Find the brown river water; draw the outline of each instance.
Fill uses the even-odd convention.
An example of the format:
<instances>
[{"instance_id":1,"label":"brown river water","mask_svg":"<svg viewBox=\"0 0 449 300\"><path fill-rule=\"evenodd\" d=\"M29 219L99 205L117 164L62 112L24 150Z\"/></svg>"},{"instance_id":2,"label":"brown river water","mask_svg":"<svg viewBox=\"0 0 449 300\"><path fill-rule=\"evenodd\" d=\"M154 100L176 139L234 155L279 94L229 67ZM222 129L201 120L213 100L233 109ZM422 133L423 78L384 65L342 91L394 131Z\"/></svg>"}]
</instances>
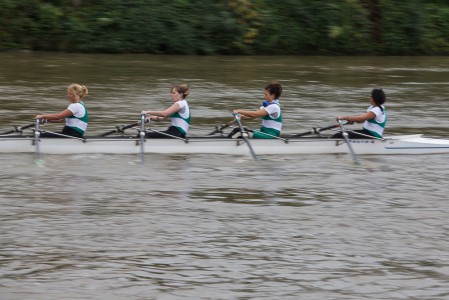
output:
<instances>
[{"instance_id":1,"label":"brown river water","mask_svg":"<svg viewBox=\"0 0 449 300\"><path fill-rule=\"evenodd\" d=\"M322 155L286 156L278 154L274 151L256 163L250 156L214 155L146 155L144 165L134 155L44 155L38 164L32 154L0 154L0 299L317 299L449 299L449 190L447 186L449 155L395 156L359 156L363 166L353 165L349 155ZM191 135L207 134L217 125L232 119L231 111L235 108L255 109L262 103L264 85L276 79L285 86L281 99L285 133L295 133L332 124L337 115L360 114L368 106L369 93L373 87L382 86L387 94L388 124L386 135L421 133L429 137L449 138L449 57L255 57L213 56L89 55L48 53L0 53L0 132L32 122L35 114L63 111L68 103L65 97L67 84L76 82L87 85L90 95L85 102L90 112L88 135L94 135L137 120L142 109L160 110L170 105L169 89L174 83L187 82L193 88L188 98L192 112ZM48 124L47 130L59 129L62 125ZM258 127L258 122L247 122L248 127ZM167 128L166 122L156 128Z\"/></svg>"}]
</instances>

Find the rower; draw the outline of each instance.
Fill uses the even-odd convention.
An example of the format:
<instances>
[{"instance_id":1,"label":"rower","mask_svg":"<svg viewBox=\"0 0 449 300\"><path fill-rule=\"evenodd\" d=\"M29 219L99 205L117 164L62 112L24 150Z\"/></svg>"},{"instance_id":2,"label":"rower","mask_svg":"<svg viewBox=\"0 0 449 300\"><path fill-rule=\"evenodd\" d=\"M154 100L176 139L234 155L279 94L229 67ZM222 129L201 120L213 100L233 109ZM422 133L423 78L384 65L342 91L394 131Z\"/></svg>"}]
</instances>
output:
<instances>
[{"instance_id":1,"label":"rower","mask_svg":"<svg viewBox=\"0 0 449 300\"><path fill-rule=\"evenodd\" d=\"M188 103L186 97L189 95L190 89L189 85L185 84L177 84L171 88L171 99L174 103L169 107L162 111L142 111L141 113L149 116L146 120L155 121L161 121L167 118L171 118L171 124L166 131L158 132L150 130L150 131L146 133L146 138L167 138L172 137L185 138L187 134L190 124L191 115Z\"/></svg>"},{"instance_id":2,"label":"rower","mask_svg":"<svg viewBox=\"0 0 449 300\"><path fill-rule=\"evenodd\" d=\"M386 98L384 91L380 88L376 88L372 90L370 100L369 100L371 105L368 107L367 112L359 115L347 116L338 116L336 120L345 120L349 123L363 123L363 128L360 130L348 131L348 138L370 138L374 137L378 138L382 138L383 134L386 124L387 119L386 112L384 105ZM331 136L334 138L342 138L342 134L341 132Z\"/></svg>"},{"instance_id":3,"label":"rower","mask_svg":"<svg viewBox=\"0 0 449 300\"><path fill-rule=\"evenodd\" d=\"M279 99L282 93L282 87L280 83L271 83L264 88L264 101L259 109L255 111L251 111L240 109L233 110L234 115L238 114L243 119L247 119L262 118L262 122L260 130L247 130L248 138L261 139L272 139L280 136L282 127L282 116ZM242 136L241 128L236 128L227 136L230 138L238 138Z\"/></svg>"},{"instance_id":4,"label":"rower","mask_svg":"<svg viewBox=\"0 0 449 300\"><path fill-rule=\"evenodd\" d=\"M53 114L44 114L36 115L35 120L41 120L43 124L47 121L52 122L61 122L65 121L65 126L61 133L42 132L40 136L43 137L59 137L70 136L80 138L82 138L88 126L88 110L82 100L88 94L88 90L86 86L74 83L68 86L66 98L72 103L62 112Z\"/></svg>"}]
</instances>

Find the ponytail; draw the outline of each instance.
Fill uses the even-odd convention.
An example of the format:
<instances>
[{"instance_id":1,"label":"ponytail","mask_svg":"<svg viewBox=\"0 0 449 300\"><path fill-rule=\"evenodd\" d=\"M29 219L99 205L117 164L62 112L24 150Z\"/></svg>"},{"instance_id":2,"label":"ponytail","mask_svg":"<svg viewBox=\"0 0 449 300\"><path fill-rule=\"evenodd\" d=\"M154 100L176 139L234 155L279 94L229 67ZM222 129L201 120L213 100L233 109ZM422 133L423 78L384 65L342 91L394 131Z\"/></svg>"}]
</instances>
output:
<instances>
[{"instance_id":1,"label":"ponytail","mask_svg":"<svg viewBox=\"0 0 449 300\"><path fill-rule=\"evenodd\" d=\"M384 110L382 106L385 102L386 101L386 97L384 92L381 87L376 89L373 89L371 93L371 97L376 105L377 106L381 109L382 113Z\"/></svg>"}]
</instances>

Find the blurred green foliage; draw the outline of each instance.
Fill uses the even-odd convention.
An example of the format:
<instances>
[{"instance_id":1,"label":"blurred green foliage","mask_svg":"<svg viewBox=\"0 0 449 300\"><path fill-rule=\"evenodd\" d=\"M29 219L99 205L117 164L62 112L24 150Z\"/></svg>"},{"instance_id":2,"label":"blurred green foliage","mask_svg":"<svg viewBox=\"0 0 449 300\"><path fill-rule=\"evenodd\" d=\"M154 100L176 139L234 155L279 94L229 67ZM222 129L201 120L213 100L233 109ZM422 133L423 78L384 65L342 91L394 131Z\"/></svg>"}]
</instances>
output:
<instances>
[{"instance_id":1,"label":"blurred green foliage","mask_svg":"<svg viewBox=\"0 0 449 300\"><path fill-rule=\"evenodd\" d=\"M31 50L77 52L195 54L278 54L295 55L310 54L343 55L449 55L449 1L402 0L330 0L326 1L302 0L123 0L0 0L0 50Z\"/></svg>"}]
</instances>

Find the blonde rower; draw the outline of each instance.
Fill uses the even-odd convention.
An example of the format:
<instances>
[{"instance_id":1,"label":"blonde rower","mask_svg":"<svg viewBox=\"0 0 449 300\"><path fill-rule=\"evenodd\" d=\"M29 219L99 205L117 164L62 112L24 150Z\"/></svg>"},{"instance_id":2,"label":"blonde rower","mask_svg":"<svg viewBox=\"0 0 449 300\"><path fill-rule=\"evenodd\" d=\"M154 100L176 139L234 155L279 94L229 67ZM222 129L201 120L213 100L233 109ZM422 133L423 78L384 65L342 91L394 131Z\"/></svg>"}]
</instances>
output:
<instances>
[{"instance_id":1,"label":"blonde rower","mask_svg":"<svg viewBox=\"0 0 449 300\"><path fill-rule=\"evenodd\" d=\"M65 135L77 137L83 137L88 125L88 111L82 100L88 94L88 90L86 86L75 83L72 84L67 87L67 98L71 104L63 112L52 114L44 114L36 115L35 119L40 119L41 121L56 122L65 122L65 126L61 133ZM42 133L40 137L60 137L60 136L50 133Z\"/></svg>"}]
</instances>

